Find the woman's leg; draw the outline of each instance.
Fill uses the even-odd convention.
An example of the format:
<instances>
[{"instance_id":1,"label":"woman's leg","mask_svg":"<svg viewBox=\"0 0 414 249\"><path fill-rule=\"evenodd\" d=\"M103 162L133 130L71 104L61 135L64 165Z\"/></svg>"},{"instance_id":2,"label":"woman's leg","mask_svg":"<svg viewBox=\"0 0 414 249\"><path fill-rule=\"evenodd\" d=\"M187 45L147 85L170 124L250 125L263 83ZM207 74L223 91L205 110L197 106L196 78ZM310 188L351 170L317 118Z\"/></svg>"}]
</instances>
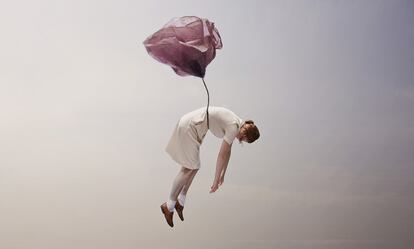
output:
<instances>
[{"instance_id":1,"label":"woman's leg","mask_svg":"<svg viewBox=\"0 0 414 249\"><path fill-rule=\"evenodd\" d=\"M180 194L185 195L186 195L191 184L195 176L198 171L198 169L196 169L191 171L191 175L188 180L183 187L180 193Z\"/></svg>"},{"instance_id":2,"label":"woman's leg","mask_svg":"<svg viewBox=\"0 0 414 249\"><path fill-rule=\"evenodd\" d=\"M198 169L196 169L191 171L191 174L189 178L185 184L182 188L182 189L177 199L181 206L184 206L186 197L186 195L191 184L195 176L198 171Z\"/></svg>"},{"instance_id":3,"label":"woman's leg","mask_svg":"<svg viewBox=\"0 0 414 249\"><path fill-rule=\"evenodd\" d=\"M167 202L167 207L171 213L174 209L177 198L183 187L188 181L191 178L192 174L192 170L184 167L181 167L180 171L179 172L175 178L172 185L171 191L169 196L169 200Z\"/></svg>"}]
</instances>

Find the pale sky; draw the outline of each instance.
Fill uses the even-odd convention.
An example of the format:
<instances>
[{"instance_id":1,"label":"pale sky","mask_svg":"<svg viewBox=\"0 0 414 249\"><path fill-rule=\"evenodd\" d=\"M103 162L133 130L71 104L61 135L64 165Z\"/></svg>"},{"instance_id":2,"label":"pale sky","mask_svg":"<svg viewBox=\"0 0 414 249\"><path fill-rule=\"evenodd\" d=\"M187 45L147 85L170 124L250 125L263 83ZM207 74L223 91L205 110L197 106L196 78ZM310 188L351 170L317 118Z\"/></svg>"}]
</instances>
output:
<instances>
[{"instance_id":1,"label":"pale sky","mask_svg":"<svg viewBox=\"0 0 414 249\"><path fill-rule=\"evenodd\" d=\"M414 216L414 3L410 1L197 1L151 1L109 0L99 1L24 0L0 2L0 248L15 249L141 249L171 248L190 249L224 248L229 249L407 249L413 244ZM179 168L163 150L179 117L206 104L206 96L201 80L194 77L179 77L167 66L157 62L146 53L142 41L171 19L184 15L194 15L207 18L216 24L225 45L207 69L206 80L209 87L212 105L228 107L244 119L253 119L261 131L261 138L253 144L235 144L224 184L216 193L209 195L220 141L208 133L201 149L202 166L190 189L182 222L175 216L175 228L168 227L158 207L168 196L172 181Z\"/></svg>"}]
</instances>

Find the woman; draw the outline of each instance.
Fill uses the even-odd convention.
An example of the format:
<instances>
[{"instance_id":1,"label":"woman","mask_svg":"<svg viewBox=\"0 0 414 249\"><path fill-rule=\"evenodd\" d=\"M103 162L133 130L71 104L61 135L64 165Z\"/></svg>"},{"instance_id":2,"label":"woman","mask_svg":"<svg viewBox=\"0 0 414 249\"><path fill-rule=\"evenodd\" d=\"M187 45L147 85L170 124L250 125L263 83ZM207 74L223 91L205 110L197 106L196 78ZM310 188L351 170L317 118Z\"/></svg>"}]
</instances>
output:
<instances>
[{"instance_id":1,"label":"woman","mask_svg":"<svg viewBox=\"0 0 414 249\"><path fill-rule=\"evenodd\" d=\"M251 143L258 139L260 134L258 129L252 120L248 120L244 122L235 114L226 108L209 106L209 111L208 120L205 107L198 109L184 115L178 122L171 138L166 148L167 153L182 167L173 182L171 191L168 200L161 205L161 210L168 224L173 228L173 220L174 208L182 221L183 219L183 211L186 195L194 177L200 167L200 163L199 148L208 130L217 137L223 139L217 159L215 177L209 193L215 192L223 183L225 174L231 153L231 147L234 139L237 138L241 144L242 141Z\"/></svg>"}]
</instances>

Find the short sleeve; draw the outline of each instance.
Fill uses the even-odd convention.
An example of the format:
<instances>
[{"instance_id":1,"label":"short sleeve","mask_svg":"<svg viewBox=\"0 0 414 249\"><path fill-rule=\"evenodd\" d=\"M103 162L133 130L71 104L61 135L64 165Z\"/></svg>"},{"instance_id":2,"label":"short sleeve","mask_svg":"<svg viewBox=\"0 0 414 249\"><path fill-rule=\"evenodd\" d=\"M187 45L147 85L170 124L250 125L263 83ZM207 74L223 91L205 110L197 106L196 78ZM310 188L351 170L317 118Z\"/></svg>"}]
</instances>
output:
<instances>
[{"instance_id":1,"label":"short sleeve","mask_svg":"<svg viewBox=\"0 0 414 249\"><path fill-rule=\"evenodd\" d=\"M233 125L228 125L225 130L225 133L223 138L227 143L231 145L234 140L236 137L239 131L239 128L237 124L231 124Z\"/></svg>"}]
</instances>

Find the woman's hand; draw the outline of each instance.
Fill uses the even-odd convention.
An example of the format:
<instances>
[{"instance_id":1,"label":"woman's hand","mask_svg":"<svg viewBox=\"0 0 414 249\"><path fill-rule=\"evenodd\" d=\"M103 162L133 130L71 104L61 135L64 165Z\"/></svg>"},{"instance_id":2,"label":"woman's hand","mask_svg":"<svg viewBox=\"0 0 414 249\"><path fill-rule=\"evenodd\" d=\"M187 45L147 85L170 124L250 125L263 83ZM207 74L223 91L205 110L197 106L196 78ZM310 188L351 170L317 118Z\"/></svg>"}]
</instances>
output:
<instances>
[{"instance_id":1,"label":"woman's hand","mask_svg":"<svg viewBox=\"0 0 414 249\"><path fill-rule=\"evenodd\" d=\"M222 172L222 173L219 180L214 180L213 185L211 187L210 193L212 193L218 190L218 189L224 182L224 172Z\"/></svg>"},{"instance_id":2,"label":"woman's hand","mask_svg":"<svg viewBox=\"0 0 414 249\"><path fill-rule=\"evenodd\" d=\"M221 175L221 176L218 182L218 186L220 187L224 182L224 171Z\"/></svg>"},{"instance_id":3,"label":"woman's hand","mask_svg":"<svg viewBox=\"0 0 414 249\"><path fill-rule=\"evenodd\" d=\"M216 192L218 188L222 185L224 181L224 177L230 157L231 153L231 144L228 143L224 140L223 140L218 157L217 158L216 168L214 181L212 186L211 187L210 193Z\"/></svg>"},{"instance_id":4,"label":"woman's hand","mask_svg":"<svg viewBox=\"0 0 414 249\"><path fill-rule=\"evenodd\" d=\"M213 183L213 185L211 187L210 193L213 193L218 190L219 186L219 182L215 180Z\"/></svg>"}]
</instances>

